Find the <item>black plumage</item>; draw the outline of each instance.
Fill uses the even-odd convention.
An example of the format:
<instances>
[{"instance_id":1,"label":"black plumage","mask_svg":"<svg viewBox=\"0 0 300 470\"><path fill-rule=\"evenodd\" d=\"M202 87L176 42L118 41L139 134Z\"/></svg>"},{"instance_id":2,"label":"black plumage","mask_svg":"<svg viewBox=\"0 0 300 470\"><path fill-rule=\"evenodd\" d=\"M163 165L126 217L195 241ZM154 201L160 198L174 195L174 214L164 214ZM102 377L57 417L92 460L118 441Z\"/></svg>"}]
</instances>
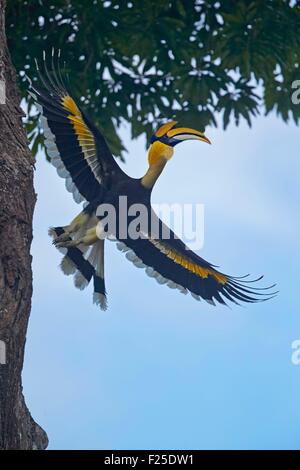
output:
<instances>
[{"instance_id":1,"label":"black plumage","mask_svg":"<svg viewBox=\"0 0 300 470\"><path fill-rule=\"evenodd\" d=\"M151 140L151 147L149 153L149 169L143 178L135 179L125 174L113 157L103 135L67 92L60 70L58 58L58 73L54 69L54 53L52 52L52 71L48 70L44 55L44 74L39 73L39 86L31 83L30 90L41 114L48 154L59 175L66 179L66 187L73 195L76 202L86 202L83 211L68 226L51 229L51 234L54 238L54 244L65 252L62 268L66 274L75 274L75 284L82 289L94 278L94 301L106 309L106 294L104 276L104 241L97 238L97 223L104 219L97 214L102 204L112 204L118 214L120 197L127 197L129 205L139 203L148 208L149 223L152 219L151 196L152 188L168 160L173 154L175 145L190 138L210 143L203 133L187 128L177 128L175 122L167 123L160 127ZM243 302L248 303L264 301L276 294L268 288L256 288L252 283L258 280L250 281L245 278L237 278L221 273L212 265L192 251L171 231L168 240L163 238L162 233L165 227L162 221L157 219L159 234L153 232L151 226L136 239L120 236L118 219L115 232L109 234L119 240L118 248L126 253L127 258L139 267L143 267L148 275L155 278L159 283L178 289L183 293L190 293L198 300L203 299L210 303L226 304L228 300L235 303ZM131 220L129 216L128 227Z\"/></svg>"}]
</instances>

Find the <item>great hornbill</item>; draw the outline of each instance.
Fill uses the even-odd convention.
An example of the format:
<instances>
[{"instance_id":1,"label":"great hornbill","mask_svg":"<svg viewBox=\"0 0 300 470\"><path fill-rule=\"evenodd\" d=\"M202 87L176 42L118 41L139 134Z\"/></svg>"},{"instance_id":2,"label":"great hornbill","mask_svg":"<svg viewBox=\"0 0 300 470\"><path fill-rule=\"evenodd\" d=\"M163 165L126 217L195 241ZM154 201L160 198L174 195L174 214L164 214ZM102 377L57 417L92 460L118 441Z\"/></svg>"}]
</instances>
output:
<instances>
[{"instance_id":1,"label":"great hornbill","mask_svg":"<svg viewBox=\"0 0 300 470\"><path fill-rule=\"evenodd\" d=\"M56 167L58 175L66 179L66 187L72 194L77 203L85 202L83 209L68 226L51 228L48 233L53 237L55 246L63 252L61 267L65 274L75 274L75 286L83 290L93 278L94 284L93 302L99 304L102 309L106 309L106 294L104 276L104 237L99 235L99 223L103 219L97 215L102 204L110 204L118 208L120 196L127 196L129 206L137 203L145 205L149 209L150 217L156 218L160 230L153 233L150 223L147 233L143 232L138 238L120 237L118 228L114 234L117 241L117 247L126 253L126 257L138 267L144 268L148 275L171 288L177 288L183 293L189 293L198 300L203 299L215 306L215 301L225 305L227 300L234 302L256 302L270 299L275 293L268 290L272 287L262 288L250 286L261 278L250 280L245 277L234 277L221 273L211 264L192 251L170 230L168 239L160 235L165 224L153 213L151 206L151 193L155 182L174 153L174 148L178 143L191 139L211 143L203 133L193 129L182 127L176 127L177 122L172 121L162 125L152 137L148 156L149 168L142 178L134 179L125 174L114 159L102 134L68 93L59 66L59 57L55 68L52 50L52 64L50 72L44 56L44 72L41 73L37 64L40 82L37 86L29 79L30 87L29 92L34 99L41 116L40 120L44 131L45 143L52 164Z\"/></svg>"}]
</instances>

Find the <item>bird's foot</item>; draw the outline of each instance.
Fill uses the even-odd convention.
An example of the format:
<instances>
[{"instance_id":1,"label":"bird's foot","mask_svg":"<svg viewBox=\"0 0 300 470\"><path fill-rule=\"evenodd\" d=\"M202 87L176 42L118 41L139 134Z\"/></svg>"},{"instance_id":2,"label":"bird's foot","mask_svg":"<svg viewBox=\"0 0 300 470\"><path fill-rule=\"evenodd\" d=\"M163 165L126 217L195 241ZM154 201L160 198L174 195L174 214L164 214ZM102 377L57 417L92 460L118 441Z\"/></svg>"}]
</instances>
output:
<instances>
[{"instance_id":1,"label":"bird's foot","mask_svg":"<svg viewBox=\"0 0 300 470\"><path fill-rule=\"evenodd\" d=\"M57 245L59 243L71 240L70 235L70 233L66 232L58 236L54 239L52 243L55 245Z\"/></svg>"},{"instance_id":2,"label":"bird's foot","mask_svg":"<svg viewBox=\"0 0 300 470\"><path fill-rule=\"evenodd\" d=\"M69 238L66 240L56 240L52 243L58 248L66 248L78 246L80 243L80 241L78 240L73 240Z\"/></svg>"}]
</instances>

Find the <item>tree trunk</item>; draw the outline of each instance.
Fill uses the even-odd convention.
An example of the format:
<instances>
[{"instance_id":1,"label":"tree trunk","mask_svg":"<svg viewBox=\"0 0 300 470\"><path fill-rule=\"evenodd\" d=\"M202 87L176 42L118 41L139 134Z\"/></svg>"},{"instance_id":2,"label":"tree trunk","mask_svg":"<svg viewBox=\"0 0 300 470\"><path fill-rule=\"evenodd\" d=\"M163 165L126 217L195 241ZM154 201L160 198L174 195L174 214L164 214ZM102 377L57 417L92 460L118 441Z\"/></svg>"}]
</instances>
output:
<instances>
[{"instance_id":1,"label":"tree trunk","mask_svg":"<svg viewBox=\"0 0 300 470\"><path fill-rule=\"evenodd\" d=\"M14 68L11 61L6 42L4 13L6 0L0 0L0 101L0 147L0 333L0 449L46 449L48 442L46 434L33 420L25 404L22 392L21 376L27 327L31 307L32 279L30 247L32 239L32 219L35 202L35 195L33 187L33 158L29 150L26 135L21 122L22 111L19 106L20 99L16 85L16 78ZM3 104L5 92L6 98Z\"/></svg>"}]
</instances>

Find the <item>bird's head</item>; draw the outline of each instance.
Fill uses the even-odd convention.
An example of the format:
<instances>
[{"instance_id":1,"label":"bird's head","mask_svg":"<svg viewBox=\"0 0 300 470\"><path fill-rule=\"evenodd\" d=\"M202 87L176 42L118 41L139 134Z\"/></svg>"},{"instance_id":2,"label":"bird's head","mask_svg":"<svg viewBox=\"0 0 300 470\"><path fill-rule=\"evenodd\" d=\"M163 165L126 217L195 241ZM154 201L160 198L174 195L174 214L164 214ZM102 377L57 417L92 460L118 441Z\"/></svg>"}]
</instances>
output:
<instances>
[{"instance_id":1,"label":"bird's head","mask_svg":"<svg viewBox=\"0 0 300 470\"><path fill-rule=\"evenodd\" d=\"M211 144L210 140L206 137L204 133L198 131L191 128L179 127L175 127L177 123L176 121L170 121L159 128L152 137L150 141L151 145L148 156L149 164L151 165L155 163L163 157L167 160L171 158L174 152L174 147L181 142L188 140L197 140L205 142Z\"/></svg>"}]
</instances>

